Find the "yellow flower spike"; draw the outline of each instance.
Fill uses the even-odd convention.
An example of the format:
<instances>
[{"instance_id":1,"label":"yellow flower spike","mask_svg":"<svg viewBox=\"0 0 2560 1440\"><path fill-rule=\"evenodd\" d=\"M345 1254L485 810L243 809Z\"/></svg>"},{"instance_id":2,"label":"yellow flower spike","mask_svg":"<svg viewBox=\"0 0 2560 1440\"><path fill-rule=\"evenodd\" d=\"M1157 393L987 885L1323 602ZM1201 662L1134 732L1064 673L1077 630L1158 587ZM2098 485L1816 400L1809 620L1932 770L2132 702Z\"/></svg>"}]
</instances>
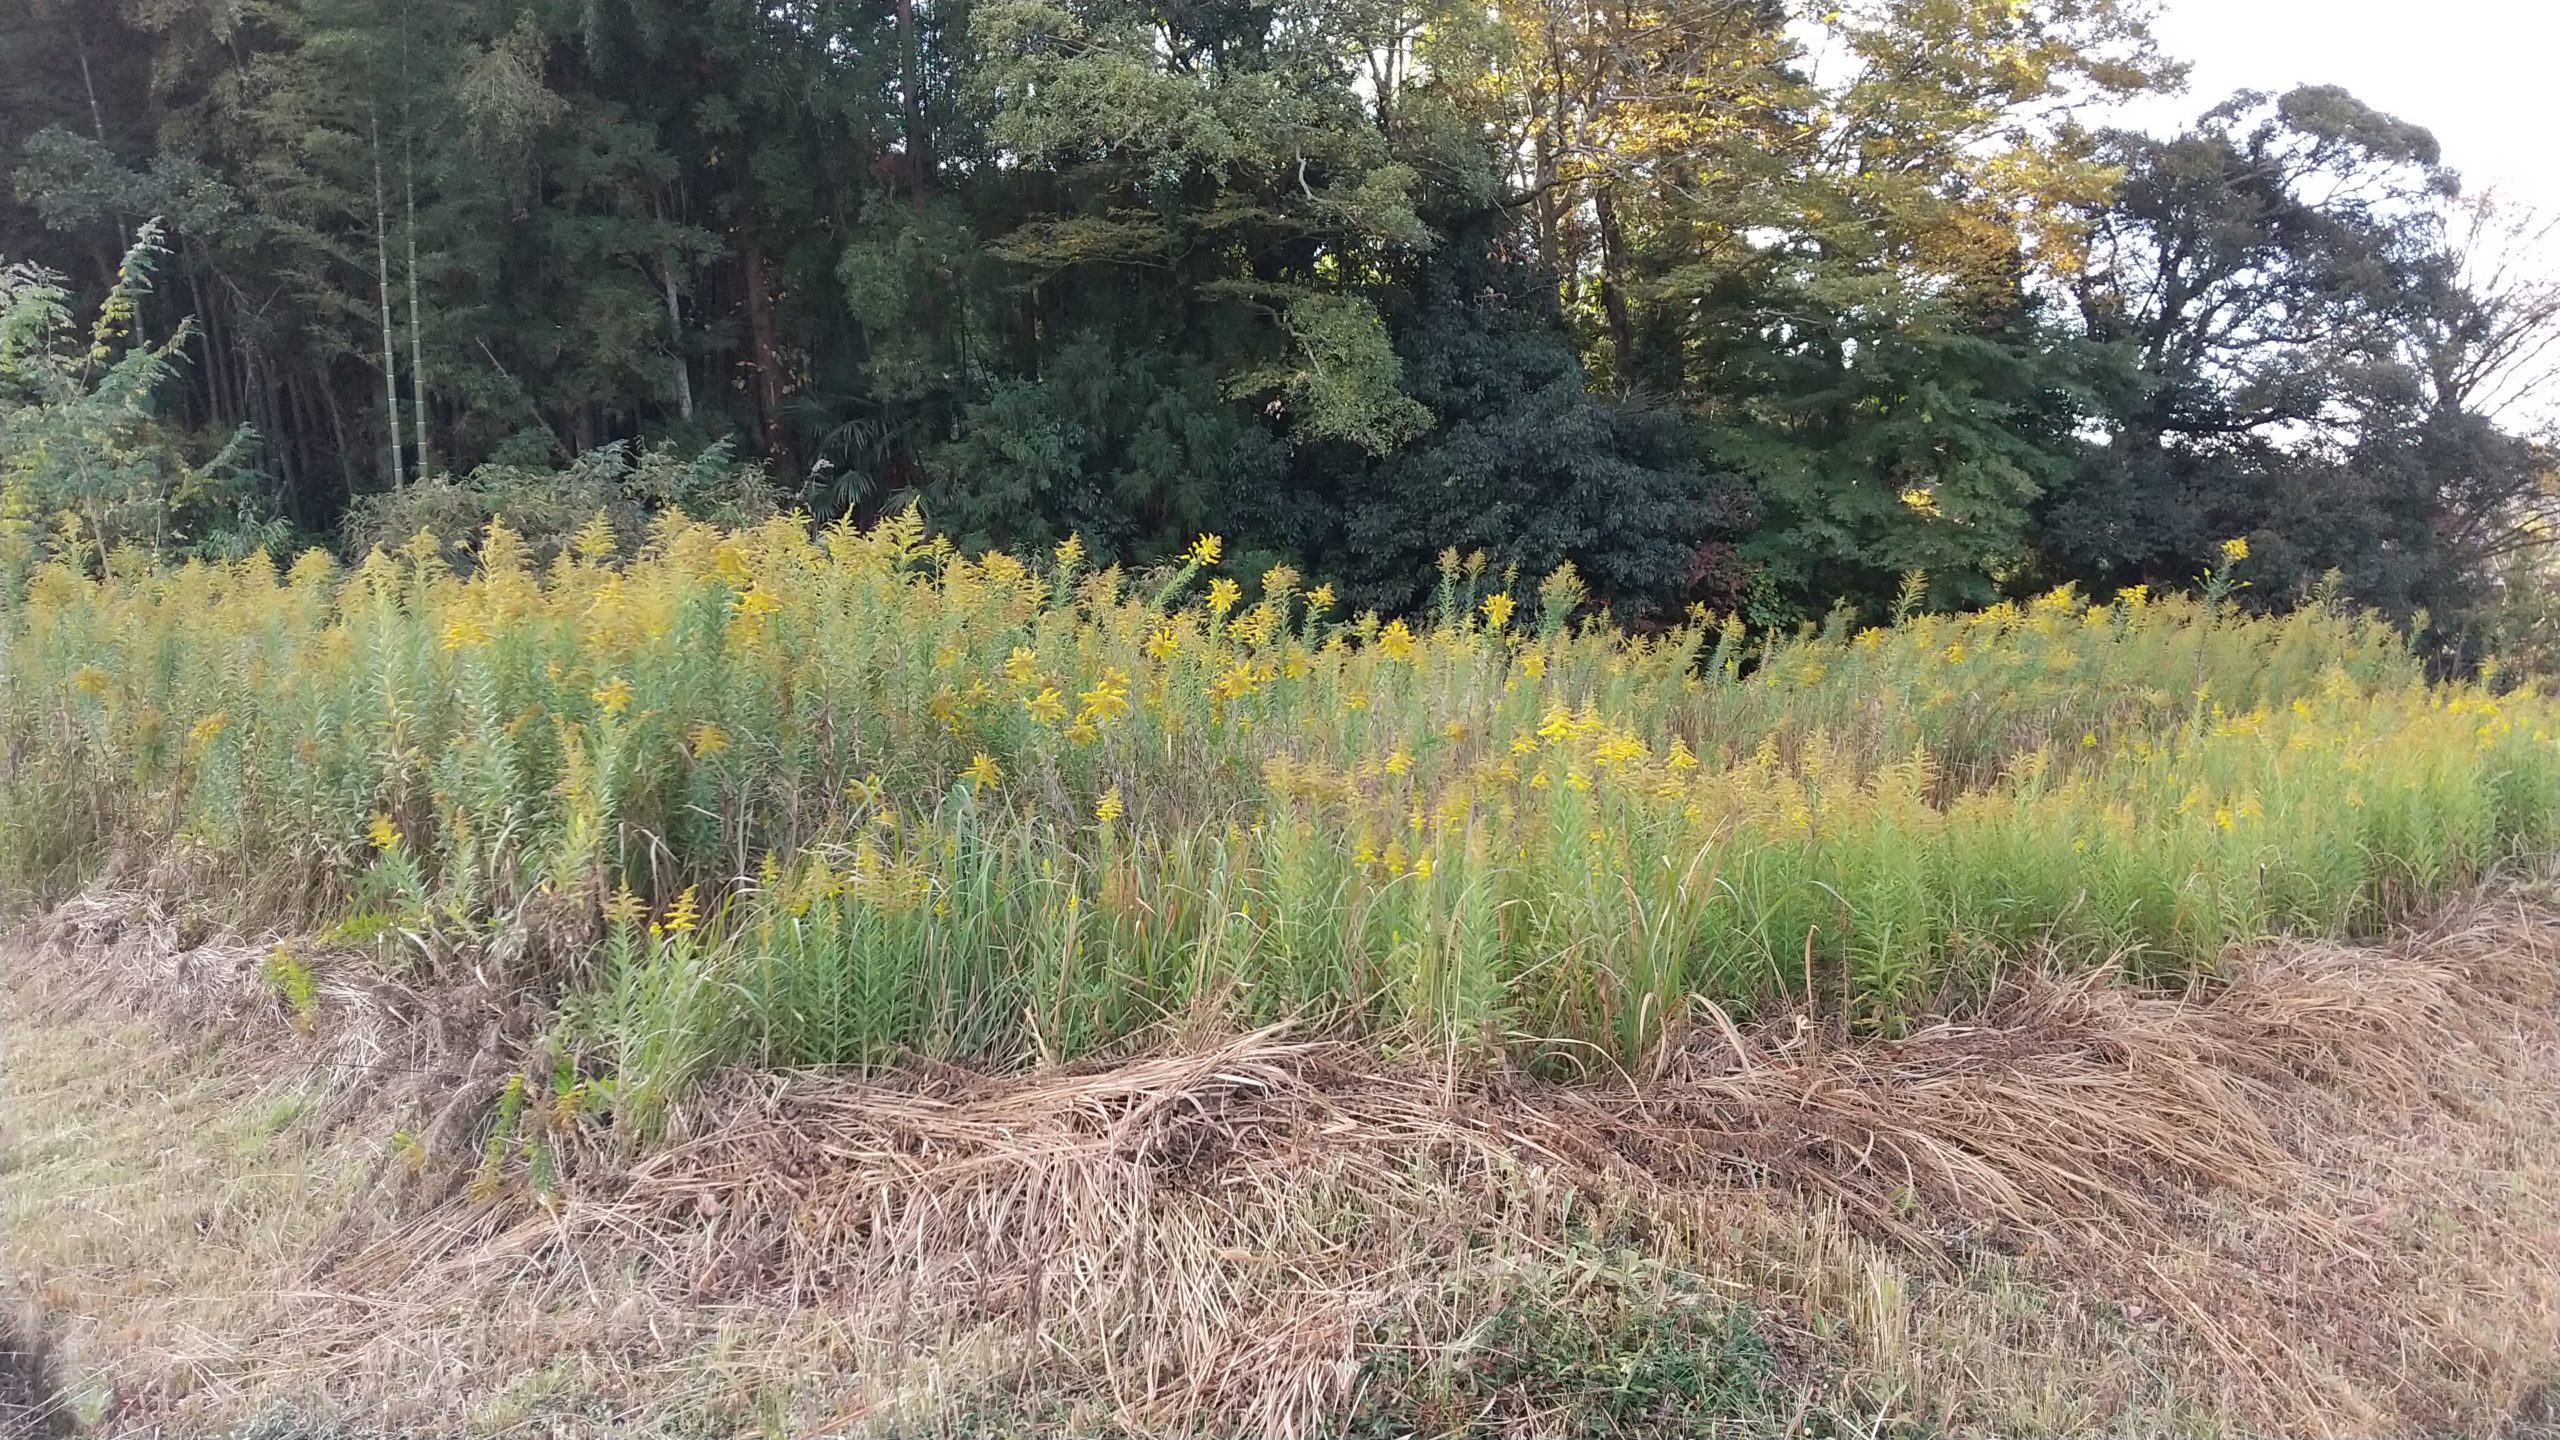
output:
<instances>
[{"instance_id":1,"label":"yellow flower spike","mask_svg":"<svg viewBox=\"0 0 2560 1440\"><path fill-rule=\"evenodd\" d=\"M1129 677L1125 671L1107 668L1096 685L1079 696L1082 708L1077 718L1077 725L1087 730L1088 736L1099 724L1127 716L1132 711L1128 695Z\"/></svg>"},{"instance_id":2,"label":"yellow flower spike","mask_svg":"<svg viewBox=\"0 0 2560 1440\"><path fill-rule=\"evenodd\" d=\"M1086 550L1080 534L1071 534L1053 548L1053 557L1062 572L1072 573L1086 557Z\"/></svg>"},{"instance_id":3,"label":"yellow flower spike","mask_svg":"<svg viewBox=\"0 0 2560 1440\"><path fill-rule=\"evenodd\" d=\"M1055 725L1065 718L1067 712L1061 691L1055 685L1045 685L1025 703L1026 710L1037 720L1045 725Z\"/></svg>"},{"instance_id":4,"label":"yellow flower spike","mask_svg":"<svg viewBox=\"0 0 2560 1440\"><path fill-rule=\"evenodd\" d=\"M1515 602L1509 594L1498 592L1484 598L1480 603L1479 607L1489 631L1500 632L1506 628L1515 611Z\"/></svg>"},{"instance_id":5,"label":"yellow flower spike","mask_svg":"<svg viewBox=\"0 0 2560 1440\"><path fill-rule=\"evenodd\" d=\"M1115 783L1104 791L1096 803L1094 813L1097 824L1108 825L1120 819L1124 813L1120 789Z\"/></svg>"},{"instance_id":6,"label":"yellow flower spike","mask_svg":"<svg viewBox=\"0 0 2560 1440\"><path fill-rule=\"evenodd\" d=\"M665 934L679 936L691 933L695 930L699 917L696 888L688 885L681 893L661 927Z\"/></svg>"},{"instance_id":7,"label":"yellow flower spike","mask_svg":"<svg viewBox=\"0 0 2560 1440\"><path fill-rule=\"evenodd\" d=\"M1378 651L1387 659L1400 662L1409 661L1415 653L1415 638L1404 620L1398 619L1387 623L1380 631L1377 638Z\"/></svg>"},{"instance_id":8,"label":"yellow flower spike","mask_svg":"<svg viewBox=\"0 0 2560 1440\"><path fill-rule=\"evenodd\" d=\"M690 753L697 759L717 754L729 748L730 741L725 731L715 723L706 720L696 723L689 732L688 743Z\"/></svg>"},{"instance_id":9,"label":"yellow flower spike","mask_svg":"<svg viewBox=\"0 0 2560 1440\"><path fill-rule=\"evenodd\" d=\"M1412 756L1400 746L1392 751L1385 763L1385 773L1394 776L1404 776L1410 772L1412 765Z\"/></svg>"},{"instance_id":10,"label":"yellow flower spike","mask_svg":"<svg viewBox=\"0 0 2560 1440\"><path fill-rule=\"evenodd\" d=\"M972 760L961 774L970 784L974 793L997 785L1001 777L995 762L987 753L982 751L974 754Z\"/></svg>"},{"instance_id":11,"label":"yellow flower spike","mask_svg":"<svg viewBox=\"0 0 2560 1440\"><path fill-rule=\"evenodd\" d=\"M388 815L378 811L370 816L367 823L368 841L377 852L388 853L401 845L401 836Z\"/></svg>"},{"instance_id":12,"label":"yellow flower spike","mask_svg":"<svg viewBox=\"0 0 2560 1440\"><path fill-rule=\"evenodd\" d=\"M1307 594L1306 599L1309 615L1314 616L1321 616L1331 611L1337 602L1335 592L1329 582L1319 585Z\"/></svg>"},{"instance_id":13,"label":"yellow flower spike","mask_svg":"<svg viewBox=\"0 0 2560 1440\"><path fill-rule=\"evenodd\" d=\"M109 686L109 677L104 671L94 666L82 666L73 675L72 684L75 691L93 695L103 694Z\"/></svg>"},{"instance_id":14,"label":"yellow flower spike","mask_svg":"<svg viewBox=\"0 0 2560 1440\"><path fill-rule=\"evenodd\" d=\"M1205 568L1218 564L1223 554L1223 539L1215 534L1203 534L1198 536L1182 557L1187 563Z\"/></svg>"},{"instance_id":15,"label":"yellow flower spike","mask_svg":"<svg viewBox=\"0 0 2560 1440\"><path fill-rule=\"evenodd\" d=\"M572 542L572 551L580 559L593 565L612 557L617 551L618 541L605 509L599 508L579 531Z\"/></svg>"},{"instance_id":16,"label":"yellow flower spike","mask_svg":"<svg viewBox=\"0 0 2560 1440\"><path fill-rule=\"evenodd\" d=\"M1208 589L1206 600L1207 607L1213 616L1224 617L1239 602L1241 595L1240 585L1226 577L1218 577L1212 581Z\"/></svg>"},{"instance_id":17,"label":"yellow flower spike","mask_svg":"<svg viewBox=\"0 0 2560 1440\"><path fill-rule=\"evenodd\" d=\"M474 648L490 643L493 635L476 617L465 614L447 623L441 634L440 645L444 651L453 651Z\"/></svg>"},{"instance_id":18,"label":"yellow flower spike","mask_svg":"<svg viewBox=\"0 0 2560 1440\"><path fill-rule=\"evenodd\" d=\"M2222 542L2219 548L2219 553L2226 564L2234 564L2250 559L2250 548L2246 537L2235 537Z\"/></svg>"},{"instance_id":19,"label":"yellow flower spike","mask_svg":"<svg viewBox=\"0 0 2560 1440\"><path fill-rule=\"evenodd\" d=\"M633 691L628 681L618 675L593 691L591 698L607 716L617 716L627 710L633 698Z\"/></svg>"}]
</instances>

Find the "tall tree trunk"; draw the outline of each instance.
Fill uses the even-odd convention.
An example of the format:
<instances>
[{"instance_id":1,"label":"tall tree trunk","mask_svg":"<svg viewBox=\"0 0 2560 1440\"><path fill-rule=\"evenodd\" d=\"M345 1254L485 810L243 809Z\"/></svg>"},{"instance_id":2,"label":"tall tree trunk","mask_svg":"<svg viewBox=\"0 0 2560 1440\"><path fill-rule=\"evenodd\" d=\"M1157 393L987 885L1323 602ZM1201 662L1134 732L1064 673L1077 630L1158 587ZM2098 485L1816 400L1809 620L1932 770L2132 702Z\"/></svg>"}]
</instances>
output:
<instances>
[{"instance_id":1,"label":"tall tree trunk","mask_svg":"<svg viewBox=\"0 0 2560 1440\"><path fill-rule=\"evenodd\" d=\"M107 147L107 138L103 123L103 113L94 83L86 40L85 22L75 21L74 35L82 81L93 124L93 133L101 148Z\"/></svg>"},{"instance_id":2,"label":"tall tree trunk","mask_svg":"<svg viewBox=\"0 0 2560 1440\"><path fill-rule=\"evenodd\" d=\"M389 473L393 490L405 487L405 476L388 265L387 218L378 116L374 118L371 125L373 158L380 325L387 416Z\"/></svg>"},{"instance_id":3,"label":"tall tree trunk","mask_svg":"<svg viewBox=\"0 0 2560 1440\"><path fill-rule=\"evenodd\" d=\"M339 457L338 468L341 488L352 495L354 488L352 477L348 474L344 457L354 453L343 409L329 375L323 370L315 378L329 421L335 443L329 454Z\"/></svg>"},{"instance_id":4,"label":"tall tree trunk","mask_svg":"<svg viewBox=\"0 0 2560 1440\"><path fill-rule=\"evenodd\" d=\"M670 328L670 346L675 392L680 418L689 423L694 417L694 401L683 346L682 312L676 278L676 259L671 251L662 261L662 281Z\"/></svg>"},{"instance_id":5,"label":"tall tree trunk","mask_svg":"<svg viewBox=\"0 0 2560 1440\"><path fill-rule=\"evenodd\" d=\"M245 349L241 357L244 388L255 397L252 422L258 424L267 435L278 465L284 500L290 506L298 497L302 483L301 448L303 426L297 418L288 432L283 404L291 399L289 390L280 392L274 377L266 372L255 349Z\"/></svg>"},{"instance_id":6,"label":"tall tree trunk","mask_svg":"<svg viewBox=\"0 0 2560 1440\"><path fill-rule=\"evenodd\" d=\"M1625 291L1626 248L1624 234L1609 185L1605 181L1594 187L1595 214L1601 253L1600 297L1615 352L1613 365L1617 387L1622 391L1629 387L1636 358L1630 310Z\"/></svg>"},{"instance_id":7,"label":"tall tree trunk","mask_svg":"<svg viewBox=\"0 0 2560 1440\"><path fill-rule=\"evenodd\" d=\"M413 139L404 136L404 179L407 238L407 290L412 371L411 388L416 444L416 469L422 479L435 468L430 442L426 372L423 363L421 305L418 278L418 252Z\"/></svg>"},{"instance_id":8,"label":"tall tree trunk","mask_svg":"<svg viewBox=\"0 0 2560 1440\"><path fill-rule=\"evenodd\" d=\"M226 388L220 333L206 300L199 275L193 265L186 265L186 276L195 314L199 321L198 335L203 343L204 360L202 368L208 417L215 426L225 426L237 423L237 416Z\"/></svg>"},{"instance_id":9,"label":"tall tree trunk","mask_svg":"<svg viewBox=\"0 0 2560 1440\"><path fill-rule=\"evenodd\" d=\"M919 45L916 33L914 0L895 0L895 15L900 51L900 84L904 131L905 169L911 200L921 203L930 166L919 75Z\"/></svg>"},{"instance_id":10,"label":"tall tree trunk","mask_svg":"<svg viewBox=\"0 0 2560 1440\"><path fill-rule=\"evenodd\" d=\"M751 212L739 240L746 290L745 298L765 457L785 478L797 479L798 472L783 411L786 389L769 270L757 223Z\"/></svg>"}]
</instances>

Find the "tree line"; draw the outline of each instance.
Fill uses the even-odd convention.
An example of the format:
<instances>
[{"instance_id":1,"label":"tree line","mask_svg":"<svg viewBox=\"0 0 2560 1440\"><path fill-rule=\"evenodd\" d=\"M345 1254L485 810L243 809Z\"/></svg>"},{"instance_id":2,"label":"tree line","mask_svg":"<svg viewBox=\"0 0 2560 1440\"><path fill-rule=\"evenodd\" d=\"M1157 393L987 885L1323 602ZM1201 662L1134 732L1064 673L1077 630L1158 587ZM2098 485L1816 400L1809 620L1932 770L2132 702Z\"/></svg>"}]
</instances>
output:
<instances>
[{"instance_id":1,"label":"tree line","mask_svg":"<svg viewBox=\"0 0 2560 1440\"><path fill-rule=\"evenodd\" d=\"M2399 617L2428 616L2448 655L2494 643L2554 537L2553 437L2527 423L2560 350L2560 291L2534 264L2553 232L2469 194L2432 136L2335 88L2233 96L2167 137L2104 127L2121 101L2178 86L2136 0L17 0L0 10L0 250L11 270L0 414L18 413L1 462L21 513L80 512L81 489L147 471L156 544L209 548L384 528L421 516L643 495L734 498L867 519L913 503L962 544L1049 545L1143 563L1217 532L1248 562L1332 576L1352 605L1409 609L1426 599L1445 550L1540 574L1571 560L1595 593L1631 621L1700 606L1761 621L2185 582L2231 537L2248 541L2247 591L2288 604L2324 586ZM168 474L61 418L80 370L108 370L106 330L166 363L125 375L120 411L173 456ZM93 361L64 296L120 295ZM132 274L127 245L147 223L158 252Z\"/></svg>"}]
</instances>

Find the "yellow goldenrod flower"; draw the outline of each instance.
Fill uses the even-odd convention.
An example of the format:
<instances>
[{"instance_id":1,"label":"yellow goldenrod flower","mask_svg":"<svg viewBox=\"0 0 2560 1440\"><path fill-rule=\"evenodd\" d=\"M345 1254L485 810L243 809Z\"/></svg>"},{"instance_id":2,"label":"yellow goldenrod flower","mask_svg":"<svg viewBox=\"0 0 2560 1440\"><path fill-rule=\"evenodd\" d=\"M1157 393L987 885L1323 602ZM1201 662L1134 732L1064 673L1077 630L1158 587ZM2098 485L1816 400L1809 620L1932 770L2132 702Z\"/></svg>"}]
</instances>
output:
<instances>
[{"instance_id":1,"label":"yellow goldenrod flower","mask_svg":"<svg viewBox=\"0 0 2560 1440\"><path fill-rule=\"evenodd\" d=\"M680 936L693 932L698 922L697 896L695 887L689 886L682 891L663 924L662 929L667 935Z\"/></svg>"},{"instance_id":2,"label":"yellow goldenrod flower","mask_svg":"<svg viewBox=\"0 0 2560 1440\"><path fill-rule=\"evenodd\" d=\"M1211 534L1199 535L1184 554L1183 559L1190 564L1202 567L1214 566L1220 561L1223 551L1223 542L1221 537Z\"/></svg>"},{"instance_id":3,"label":"yellow goldenrod flower","mask_svg":"<svg viewBox=\"0 0 2560 1440\"><path fill-rule=\"evenodd\" d=\"M697 758L704 758L728 749L730 743L727 735L719 725L709 721L696 722L690 731L688 739L690 752Z\"/></svg>"},{"instance_id":4,"label":"yellow goldenrod flower","mask_svg":"<svg viewBox=\"0 0 2560 1440\"><path fill-rule=\"evenodd\" d=\"M1336 603L1336 595L1330 583L1320 584L1307 594L1306 599L1310 615L1320 616L1330 611Z\"/></svg>"},{"instance_id":5,"label":"yellow goldenrod flower","mask_svg":"<svg viewBox=\"0 0 2560 1440\"><path fill-rule=\"evenodd\" d=\"M606 715L621 715L629 706L633 697L633 690L628 681L617 675L593 691L591 698Z\"/></svg>"},{"instance_id":6,"label":"yellow goldenrod flower","mask_svg":"<svg viewBox=\"0 0 2560 1440\"><path fill-rule=\"evenodd\" d=\"M1077 723L1088 726L1123 717L1130 713L1127 687L1129 682L1126 672L1109 668L1095 687L1082 693L1080 697L1081 707Z\"/></svg>"},{"instance_id":7,"label":"yellow goldenrod flower","mask_svg":"<svg viewBox=\"0 0 2560 1440\"><path fill-rule=\"evenodd\" d=\"M2221 543L2219 548L2222 559L2227 563L2237 563L2247 560L2250 555L2250 548L2246 537L2234 537Z\"/></svg>"},{"instance_id":8,"label":"yellow goldenrod flower","mask_svg":"<svg viewBox=\"0 0 2560 1440\"><path fill-rule=\"evenodd\" d=\"M1412 764L1412 757L1405 749L1399 747L1392 751L1385 763L1385 772L1392 776L1404 776L1410 772Z\"/></svg>"},{"instance_id":9,"label":"yellow goldenrod flower","mask_svg":"<svg viewBox=\"0 0 2560 1440\"><path fill-rule=\"evenodd\" d=\"M995 763L987 753L982 751L974 754L972 760L962 773L962 777L968 781L975 792L997 785L1000 780L1000 773Z\"/></svg>"},{"instance_id":10,"label":"yellow goldenrod flower","mask_svg":"<svg viewBox=\"0 0 2560 1440\"><path fill-rule=\"evenodd\" d=\"M368 839L375 850L386 853L395 849L401 844L401 836L388 815L377 811L369 817L367 825Z\"/></svg>"},{"instance_id":11,"label":"yellow goldenrod flower","mask_svg":"<svg viewBox=\"0 0 2560 1440\"><path fill-rule=\"evenodd\" d=\"M574 554L587 562L595 563L611 557L616 551L618 544L613 527L605 510L600 508L576 534L571 547Z\"/></svg>"},{"instance_id":12,"label":"yellow goldenrod flower","mask_svg":"<svg viewBox=\"0 0 2560 1440\"><path fill-rule=\"evenodd\" d=\"M475 616L463 615L448 622L442 632L440 643L443 650L453 651L477 647L489 643L492 637L490 631Z\"/></svg>"},{"instance_id":13,"label":"yellow goldenrod flower","mask_svg":"<svg viewBox=\"0 0 2560 1440\"><path fill-rule=\"evenodd\" d=\"M1378 649L1387 659L1398 662L1409 660L1415 652L1415 638L1404 620L1398 619L1388 623L1378 634Z\"/></svg>"},{"instance_id":14,"label":"yellow goldenrod flower","mask_svg":"<svg viewBox=\"0 0 2560 1440\"><path fill-rule=\"evenodd\" d=\"M1121 818L1124 813L1120 789L1116 784L1105 790L1097 801L1094 812L1096 822L1107 826Z\"/></svg>"},{"instance_id":15,"label":"yellow goldenrod flower","mask_svg":"<svg viewBox=\"0 0 2560 1440\"><path fill-rule=\"evenodd\" d=\"M1240 588L1235 581L1226 577L1218 577L1212 581L1208 589L1206 603L1212 616L1223 617L1239 602L1241 593Z\"/></svg>"},{"instance_id":16,"label":"yellow goldenrod flower","mask_svg":"<svg viewBox=\"0 0 2560 1440\"><path fill-rule=\"evenodd\" d=\"M1479 606L1488 629L1498 632L1506 628L1515 611L1515 602L1508 593L1499 592L1484 597Z\"/></svg>"}]
</instances>

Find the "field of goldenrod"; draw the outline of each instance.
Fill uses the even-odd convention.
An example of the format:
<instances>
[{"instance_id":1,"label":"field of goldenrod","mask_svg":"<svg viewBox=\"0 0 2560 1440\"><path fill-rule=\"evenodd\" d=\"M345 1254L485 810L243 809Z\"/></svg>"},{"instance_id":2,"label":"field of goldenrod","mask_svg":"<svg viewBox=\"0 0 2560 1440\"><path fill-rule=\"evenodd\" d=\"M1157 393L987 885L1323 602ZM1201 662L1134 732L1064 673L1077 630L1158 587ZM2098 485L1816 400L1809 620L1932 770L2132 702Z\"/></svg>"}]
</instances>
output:
<instances>
[{"instance_id":1,"label":"field of goldenrod","mask_svg":"<svg viewBox=\"0 0 2560 1440\"><path fill-rule=\"evenodd\" d=\"M291 565L36 567L6 615L0 866L27 893L175 849L331 914L342 937L444 936L442 945L379 944L383 964L522 933L537 912L587 926L564 1010L645 1091L725 1057L818 1062L1085 1052L1199 1012L1608 1060L1640 1055L1708 998L1732 1013L1805 999L1854 1028L1885 1029L1989 987L2001 966L2038 949L2152 979L2193 973L2239 937L2369 925L2560 831L2560 704L2483 685L2428 685L2390 626L2326 609L2248 620L2213 598L2043 599L1850 634L1752 635L1728 622L1639 635L1576 620L1583 596L1569 571L1530 589L1450 556L1429 623L1350 616L1287 570L1230 578L1210 537L1169 573L1090 570L1072 543L1042 561L958 555L907 519L813 534L792 520L732 534L671 518L627 558L601 523L548 562L497 528L461 574L432 538L345 570L316 552Z\"/></svg>"}]
</instances>

